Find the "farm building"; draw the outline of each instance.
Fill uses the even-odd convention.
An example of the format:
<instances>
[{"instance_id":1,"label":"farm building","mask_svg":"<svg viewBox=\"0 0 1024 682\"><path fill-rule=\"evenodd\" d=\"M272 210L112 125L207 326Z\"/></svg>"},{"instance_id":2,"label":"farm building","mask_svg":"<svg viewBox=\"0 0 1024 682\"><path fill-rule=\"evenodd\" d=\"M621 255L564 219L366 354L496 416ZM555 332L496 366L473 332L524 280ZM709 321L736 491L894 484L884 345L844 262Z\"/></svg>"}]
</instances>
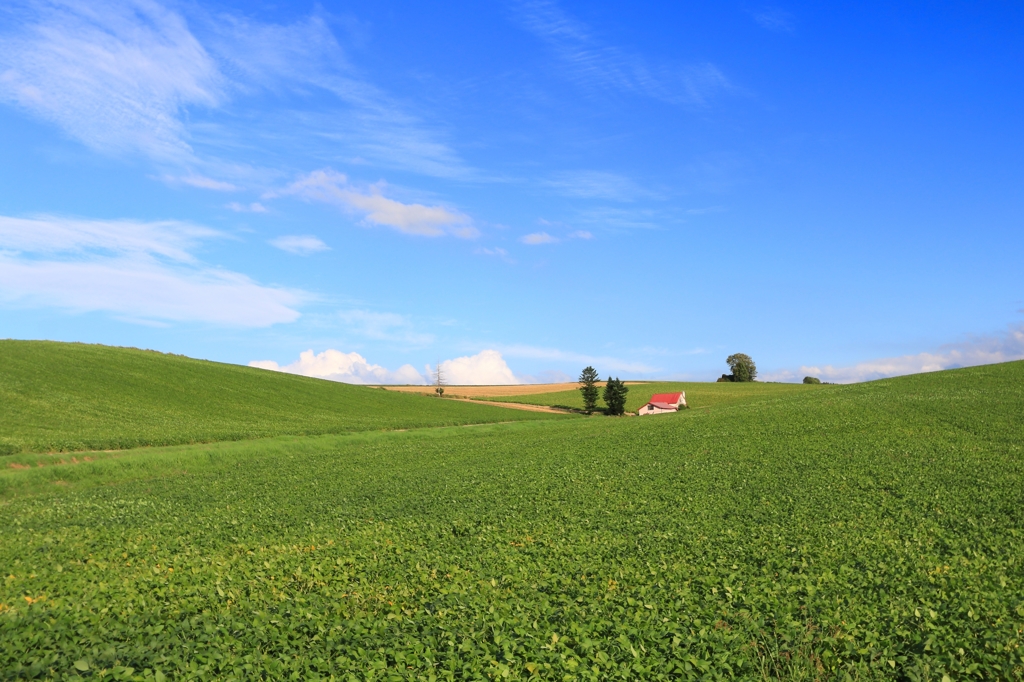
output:
<instances>
[{"instance_id":1,"label":"farm building","mask_svg":"<svg viewBox=\"0 0 1024 682\"><path fill-rule=\"evenodd\" d=\"M651 397L648 403L638 410L638 416L659 414L678 411L679 407L687 407L684 391L674 393L656 394Z\"/></svg>"}]
</instances>

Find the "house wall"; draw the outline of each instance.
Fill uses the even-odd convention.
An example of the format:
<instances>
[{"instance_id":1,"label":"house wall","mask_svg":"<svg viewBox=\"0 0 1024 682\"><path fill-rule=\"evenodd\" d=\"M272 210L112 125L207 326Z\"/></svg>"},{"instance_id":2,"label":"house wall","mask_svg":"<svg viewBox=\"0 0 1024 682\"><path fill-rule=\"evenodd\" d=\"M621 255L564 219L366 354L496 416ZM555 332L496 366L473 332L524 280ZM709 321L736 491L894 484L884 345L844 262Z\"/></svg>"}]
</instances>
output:
<instances>
[{"instance_id":1,"label":"house wall","mask_svg":"<svg viewBox=\"0 0 1024 682\"><path fill-rule=\"evenodd\" d=\"M663 409L655 406L653 410L648 410L649 405L644 405L638 412L638 416L661 414L673 412L678 411L674 409Z\"/></svg>"}]
</instances>

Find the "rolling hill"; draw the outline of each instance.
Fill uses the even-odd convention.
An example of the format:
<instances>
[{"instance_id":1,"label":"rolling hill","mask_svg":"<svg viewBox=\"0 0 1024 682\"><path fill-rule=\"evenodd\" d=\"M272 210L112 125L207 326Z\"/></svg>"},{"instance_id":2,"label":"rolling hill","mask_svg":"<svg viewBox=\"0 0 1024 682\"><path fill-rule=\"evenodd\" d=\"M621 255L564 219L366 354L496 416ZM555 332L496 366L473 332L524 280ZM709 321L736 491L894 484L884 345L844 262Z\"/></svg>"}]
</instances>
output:
<instances>
[{"instance_id":1,"label":"rolling hill","mask_svg":"<svg viewBox=\"0 0 1024 682\"><path fill-rule=\"evenodd\" d=\"M318 434L553 418L558 416L428 398L143 350L74 343L0 340L0 404L4 405L0 427L0 447L7 450L52 451L95 450L256 438L289 434Z\"/></svg>"}]
</instances>

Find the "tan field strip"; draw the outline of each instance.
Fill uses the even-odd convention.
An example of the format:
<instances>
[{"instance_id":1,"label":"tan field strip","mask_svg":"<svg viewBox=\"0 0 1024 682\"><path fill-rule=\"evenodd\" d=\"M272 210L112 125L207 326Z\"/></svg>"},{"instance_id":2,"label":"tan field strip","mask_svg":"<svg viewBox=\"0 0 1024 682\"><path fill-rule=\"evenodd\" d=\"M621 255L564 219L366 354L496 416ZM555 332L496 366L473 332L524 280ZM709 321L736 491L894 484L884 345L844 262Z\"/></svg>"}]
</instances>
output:
<instances>
[{"instance_id":1,"label":"tan field strip","mask_svg":"<svg viewBox=\"0 0 1024 682\"><path fill-rule=\"evenodd\" d=\"M580 386L576 381L567 383L537 384L502 385L482 386L478 385L468 386L445 386L445 397L460 398L502 397L539 394L574 390ZM385 390L428 395L434 395L434 386L427 386L374 386ZM627 385L641 384L646 382L632 382L626 381Z\"/></svg>"}]
</instances>

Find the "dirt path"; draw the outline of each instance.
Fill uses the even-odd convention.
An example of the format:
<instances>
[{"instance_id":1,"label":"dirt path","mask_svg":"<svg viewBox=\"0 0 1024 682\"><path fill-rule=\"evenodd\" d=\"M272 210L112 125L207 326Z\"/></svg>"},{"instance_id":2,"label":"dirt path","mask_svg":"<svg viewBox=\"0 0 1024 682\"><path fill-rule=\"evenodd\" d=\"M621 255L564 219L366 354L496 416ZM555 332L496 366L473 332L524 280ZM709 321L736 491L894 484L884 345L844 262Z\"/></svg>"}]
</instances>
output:
<instances>
[{"instance_id":1,"label":"dirt path","mask_svg":"<svg viewBox=\"0 0 1024 682\"><path fill-rule=\"evenodd\" d=\"M520 403L497 402L463 398L445 398L447 399L463 402L515 409L538 412L542 412L562 414L570 414L569 411L546 406Z\"/></svg>"}]
</instances>

